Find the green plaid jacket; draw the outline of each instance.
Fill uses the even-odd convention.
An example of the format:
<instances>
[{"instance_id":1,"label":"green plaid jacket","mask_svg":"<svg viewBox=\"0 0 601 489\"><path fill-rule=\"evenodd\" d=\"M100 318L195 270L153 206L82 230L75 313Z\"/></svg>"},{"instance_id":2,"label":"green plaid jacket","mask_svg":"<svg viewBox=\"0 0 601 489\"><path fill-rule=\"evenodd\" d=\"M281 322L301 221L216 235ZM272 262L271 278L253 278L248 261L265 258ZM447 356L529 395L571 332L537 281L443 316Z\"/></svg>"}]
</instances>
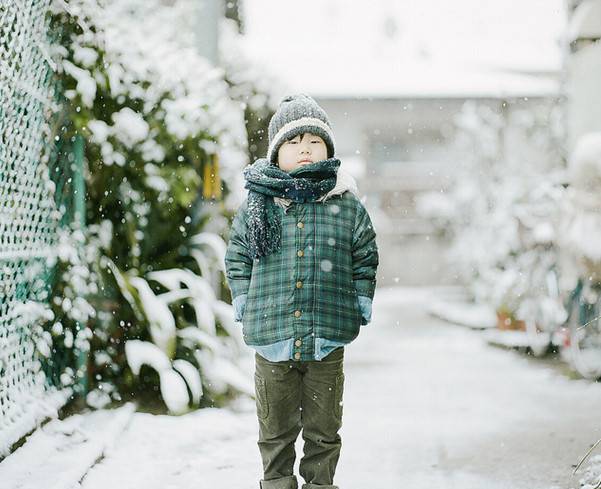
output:
<instances>
[{"instance_id":1,"label":"green plaid jacket","mask_svg":"<svg viewBox=\"0 0 601 489\"><path fill-rule=\"evenodd\" d=\"M242 319L244 341L249 345L268 345L292 338L302 339L302 358L312 358L314 350L314 337L349 343L358 335L363 320L357 298L359 294L373 299L376 283L376 274L379 258L375 232L366 209L352 192L346 191L321 202L291 203L285 212L281 206L276 206L281 215L282 225L281 247L278 252L254 260L249 257L246 238L247 226L246 212L247 200L242 203L234 218L225 257L226 275L233 298L247 293L246 305Z\"/></svg>"}]
</instances>

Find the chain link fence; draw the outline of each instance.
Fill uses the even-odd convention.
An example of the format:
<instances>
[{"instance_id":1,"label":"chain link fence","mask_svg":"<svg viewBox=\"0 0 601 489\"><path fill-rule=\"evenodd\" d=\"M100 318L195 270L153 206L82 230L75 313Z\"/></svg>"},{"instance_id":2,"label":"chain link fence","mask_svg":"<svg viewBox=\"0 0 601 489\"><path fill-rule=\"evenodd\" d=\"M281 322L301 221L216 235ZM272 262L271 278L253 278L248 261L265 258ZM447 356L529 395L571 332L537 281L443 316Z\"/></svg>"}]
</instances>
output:
<instances>
[{"instance_id":1,"label":"chain link fence","mask_svg":"<svg viewBox=\"0 0 601 489\"><path fill-rule=\"evenodd\" d=\"M75 204L73 197L74 188L82 185L81 171L73 171L81 161L75 161L71 141L66 145L54 140L57 102L60 94L53 77L54 64L49 54L49 26L48 9L52 0L0 0L0 457L6 455L14 444L67 402L72 393L72 389L61 389L57 373L61 364L61 352L53 350L49 359L39 355L36 348L36 338L31 322L36 313L36 304L48 302L53 276L53 268L47 263L56 253L57 228L73 220Z\"/></svg>"}]
</instances>

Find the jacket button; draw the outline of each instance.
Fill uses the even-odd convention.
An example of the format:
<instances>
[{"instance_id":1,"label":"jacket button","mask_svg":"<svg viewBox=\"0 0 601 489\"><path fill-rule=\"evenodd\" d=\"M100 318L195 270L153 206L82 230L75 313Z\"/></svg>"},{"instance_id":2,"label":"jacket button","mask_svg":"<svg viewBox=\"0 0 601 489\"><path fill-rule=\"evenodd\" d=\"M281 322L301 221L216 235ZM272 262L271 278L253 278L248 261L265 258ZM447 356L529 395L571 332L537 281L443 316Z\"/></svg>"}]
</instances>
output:
<instances>
[{"instance_id":1,"label":"jacket button","mask_svg":"<svg viewBox=\"0 0 601 489\"><path fill-rule=\"evenodd\" d=\"M299 250L298 252L297 250L297 255L298 257L302 257L304 254L303 250Z\"/></svg>"},{"instance_id":2,"label":"jacket button","mask_svg":"<svg viewBox=\"0 0 601 489\"><path fill-rule=\"evenodd\" d=\"M302 222L298 222L297 225L298 228L302 228L304 227L304 223Z\"/></svg>"},{"instance_id":3,"label":"jacket button","mask_svg":"<svg viewBox=\"0 0 601 489\"><path fill-rule=\"evenodd\" d=\"M296 352L294 355L294 357L297 361L298 360L301 358L301 354L300 352Z\"/></svg>"},{"instance_id":4,"label":"jacket button","mask_svg":"<svg viewBox=\"0 0 601 489\"><path fill-rule=\"evenodd\" d=\"M297 281L296 284L296 288L301 288L303 284L302 281Z\"/></svg>"},{"instance_id":5,"label":"jacket button","mask_svg":"<svg viewBox=\"0 0 601 489\"><path fill-rule=\"evenodd\" d=\"M294 313L294 316L298 318L299 317L301 316L301 312L300 310L296 310Z\"/></svg>"},{"instance_id":6,"label":"jacket button","mask_svg":"<svg viewBox=\"0 0 601 489\"><path fill-rule=\"evenodd\" d=\"M298 338L295 342L295 346L300 347L302 345L302 341L299 339Z\"/></svg>"}]
</instances>

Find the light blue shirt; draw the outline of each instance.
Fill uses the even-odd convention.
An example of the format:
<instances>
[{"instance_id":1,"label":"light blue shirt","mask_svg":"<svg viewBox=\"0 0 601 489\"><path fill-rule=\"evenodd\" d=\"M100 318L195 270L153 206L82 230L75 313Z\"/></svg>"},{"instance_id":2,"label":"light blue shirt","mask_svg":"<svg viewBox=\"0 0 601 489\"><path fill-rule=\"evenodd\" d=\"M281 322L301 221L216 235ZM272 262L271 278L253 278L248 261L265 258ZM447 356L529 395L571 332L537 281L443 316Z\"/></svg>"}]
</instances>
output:
<instances>
[{"instance_id":1,"label":"light blue shirt","mask_svg":"<svg viewBox=\"0 0 601 489\"><path fill-rule=\"evenodd\" d=\"M274 362L281 361L285 361L293 359L294 351L294 338L288 340L284 340L270 345L261 346L253 345L250 346L257 351L257 353L267 360ZM316 338L315 343L315 348L314 359L320 361L336 348L345 345L345 343L337 342L321 338Z\"/></svg>"}]
</instances>

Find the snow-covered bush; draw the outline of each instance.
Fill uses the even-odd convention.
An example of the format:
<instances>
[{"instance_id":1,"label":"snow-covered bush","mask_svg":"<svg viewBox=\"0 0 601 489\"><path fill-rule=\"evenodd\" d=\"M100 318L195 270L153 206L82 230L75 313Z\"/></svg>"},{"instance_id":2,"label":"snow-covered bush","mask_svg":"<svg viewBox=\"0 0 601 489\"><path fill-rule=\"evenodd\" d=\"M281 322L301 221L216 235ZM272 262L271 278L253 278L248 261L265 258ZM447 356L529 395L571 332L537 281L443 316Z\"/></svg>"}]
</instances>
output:
<instances>
[{"instance_id":1,"label":"snow-covered bush","mask_svg":"<svg viewBox=\"0 0 601 489\"><path fill-rule=\"evenodd\" d=\"M96 407L134 395L152 402L159 390L170 412L179 413L198 403L204 391L206 404L219 402L234 391L250 391L239 366L241 344L229 304L220 300L223 278L217 284L211 277L222 268L225 245L221 235L228 220L216 218L228 210L227 196L248 160L244 105L232 98L232 87L223 68L214 66L198 54L193 34L186 28L191 2L177 2L169 6L158 0L73 0L67 3L57 1L52 10L52 22L58 37L52 53L65 96L56 137L70 142L77 134L85 138L86 219L88 232L98 234L97 259L91 259L88 267L97 269L97 294L87 289L73 291L91 304L96 314L88 323L93 335L90 341L89 378L92 390L87 401Z\"/></svg>"},{"instance_id":2,"label":"snow-covered bush","mask_svg":"<svg viewBox=\"0 0 601 489\"><path fill-rule=\"evenodd\" d=\"M561 150L557 108L543 105L529 109L513 109L505 113L496 111L486 105L467 101L456 120L457 130L456 143L465 158L457 162L454 182L449 192L426 195L417 206L451 239L448 258L460 281L468 287L476 301L492 304L498 311L511 315L516 312L528 287L527 281L533 265L529 252L536 248L555 255L557 251L555 242L556 222L563 194ZM509 144L508 138L518 142Z\"/></svg>"}]
</instances>

